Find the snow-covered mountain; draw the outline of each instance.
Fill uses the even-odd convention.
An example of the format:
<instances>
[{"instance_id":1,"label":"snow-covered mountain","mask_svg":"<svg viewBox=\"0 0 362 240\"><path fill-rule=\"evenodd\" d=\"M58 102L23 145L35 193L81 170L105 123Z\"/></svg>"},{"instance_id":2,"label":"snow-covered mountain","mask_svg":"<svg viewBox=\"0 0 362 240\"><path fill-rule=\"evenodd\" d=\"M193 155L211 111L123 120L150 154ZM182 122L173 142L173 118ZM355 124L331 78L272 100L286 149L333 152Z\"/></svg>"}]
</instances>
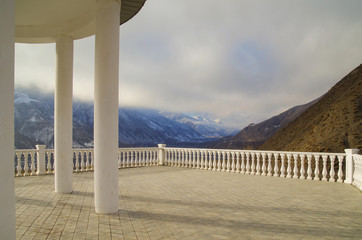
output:
<instances>
[{"instance_id":1,"label":"snow-covered mountain","mask_svg":"<svg viewBox=\"0 0 362 240\"><path fill-rule=\"evenodd\" d=\"M119 142L120 146L156 146L157 143L165 143L171 146L195 146L230 134L230 130L222 127L219 122L200 116L192 116L181 113L168 113L160 111L147 109L119 108ZM36 144L44 144L51 148L53 147L54 137L54 98L52 94L47 94L32 90L26 89L16 89L15 94L15 148L34 148ZM73 101L73 147L93 147L93 104L88 102Z\"/></svg>"},{"instance_id":2,"label":"snow-covered mountain","mask_svg":"<svg viewBox=\"0 0 362 240\"><path fill-rule=\"evenodd\" d=\"M214 118L205 113L197 114L176 113L166 112L160 112L160 114L168 118L187 125L191 127L201 134L207 138L219 138L237 133L236 129L224 127L222 124L222 119Z\"/></svg>"}]
</instances>

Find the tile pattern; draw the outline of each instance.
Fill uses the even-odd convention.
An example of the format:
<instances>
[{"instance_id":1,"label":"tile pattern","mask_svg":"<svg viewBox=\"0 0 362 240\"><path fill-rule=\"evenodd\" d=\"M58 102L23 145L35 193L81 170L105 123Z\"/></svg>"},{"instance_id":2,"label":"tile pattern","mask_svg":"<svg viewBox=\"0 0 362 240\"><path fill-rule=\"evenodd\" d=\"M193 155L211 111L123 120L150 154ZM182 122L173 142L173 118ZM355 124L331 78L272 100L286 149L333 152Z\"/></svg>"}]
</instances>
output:
<instances>
[{"instance_id":1,"label":"tile pattern","mask_svg":"<svg viewBox=\"0 0 362 240\"><path fill-rule=\"evenodd\" d=\"M73 174L74 190L72 194L55 194L54 189L54 175L16 178L16 229L17 239L123 239L127 240L188 239L339 239L362 239L362 193L355 188L346 184L269 177L171 167L156 166L124 169L119 170L120 196L118 213L107 215L96 214L94 210L93 193L93 172Z\"/></svg>"}]
</instances>

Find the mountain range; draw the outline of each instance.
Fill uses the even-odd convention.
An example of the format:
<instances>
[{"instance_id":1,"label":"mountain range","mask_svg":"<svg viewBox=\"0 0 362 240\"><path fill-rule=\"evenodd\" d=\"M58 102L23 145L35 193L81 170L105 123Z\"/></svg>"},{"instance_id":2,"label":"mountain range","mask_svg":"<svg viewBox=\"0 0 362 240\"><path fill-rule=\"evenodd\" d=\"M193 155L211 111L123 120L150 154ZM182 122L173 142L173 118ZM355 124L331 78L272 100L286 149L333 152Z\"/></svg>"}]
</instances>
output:
<instances>
[{"instance_id":1,"label":"mountain range","mask_svg":"<svg viewBox=\"0 0 362 240\"><path fill-rule=\"evenodd\" d=\"M235 129L229 129L222 126L218 120L214 120L208 117L200 115L191 116L183 113L172 113L149 109L123 108L119 108L119 146L156 146L157 143L165 143L170 146L200 146L207 142L230 134ZM53 147L54 137L54 99L53 94L42 93L41 91L26 89L16 89L15 92L15 147L19 149L34 148L36 144L44 144L51 148ZM73 147L93 147L93 104L88 102L73 101Z\"/></svg>"}]
</instances>

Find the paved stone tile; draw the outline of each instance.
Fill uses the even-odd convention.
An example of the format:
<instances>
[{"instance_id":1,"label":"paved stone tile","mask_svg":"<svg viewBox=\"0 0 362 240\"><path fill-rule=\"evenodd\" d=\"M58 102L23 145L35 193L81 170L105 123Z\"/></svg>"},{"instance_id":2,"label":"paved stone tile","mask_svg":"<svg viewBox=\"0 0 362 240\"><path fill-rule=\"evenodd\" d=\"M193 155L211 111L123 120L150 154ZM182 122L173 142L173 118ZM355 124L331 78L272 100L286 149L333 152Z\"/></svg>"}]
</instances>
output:
<instances>
[{"instance_id":1,"label":"paved stone tile","mask_svg":"<svg viewBox=\"0 0 362 240\"><path fill-rule=\"evenodd\" d=\"M362 239L362 193L355 188L346 184L281 178L259 176L171 167L144 167L119 170L120 197L118 214L103 215L94 213L93 184L93 172L73 173L74 190L72 194L55 194L54 189L54 175L22 177L16 178L16 219L17 239L123 239L127 240L180 239L300 239Z\"/></svg>"}]
</instances>

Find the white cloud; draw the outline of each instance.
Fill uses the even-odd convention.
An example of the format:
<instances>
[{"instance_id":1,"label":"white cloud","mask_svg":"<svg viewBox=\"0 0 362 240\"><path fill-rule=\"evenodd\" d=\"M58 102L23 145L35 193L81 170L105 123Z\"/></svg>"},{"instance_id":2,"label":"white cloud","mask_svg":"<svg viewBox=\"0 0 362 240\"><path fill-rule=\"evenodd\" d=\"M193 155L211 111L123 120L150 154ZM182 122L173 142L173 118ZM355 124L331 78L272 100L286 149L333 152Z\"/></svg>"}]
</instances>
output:
<instances>
[{"instance_id":1,"label":"white cloud","mask_svg":"<svg viewBox=\"0 0 362 240\"><path fill-rule=\"evenodd\" d=\"M197 111L208 112L220 118L227 118L237 126L251 122L261 121L290 107L308 102L322 95L351 70L361 64L362 54L362 14L362 2L358 0L341 1L337 0L300 0L296 1L280 0L269 1L233 0L219 1L213 0L185 1L148 0L138 15L121 27L120 56L120 105L147 107L171 111L193 112ZM54 85L54 45L30 45L16 44L16 81L17 85L40 84L51 89ZM75 41L74 78L74 96L81 98L92 99L93 93L94 38Z\"/></svg>"}]
</instances>

